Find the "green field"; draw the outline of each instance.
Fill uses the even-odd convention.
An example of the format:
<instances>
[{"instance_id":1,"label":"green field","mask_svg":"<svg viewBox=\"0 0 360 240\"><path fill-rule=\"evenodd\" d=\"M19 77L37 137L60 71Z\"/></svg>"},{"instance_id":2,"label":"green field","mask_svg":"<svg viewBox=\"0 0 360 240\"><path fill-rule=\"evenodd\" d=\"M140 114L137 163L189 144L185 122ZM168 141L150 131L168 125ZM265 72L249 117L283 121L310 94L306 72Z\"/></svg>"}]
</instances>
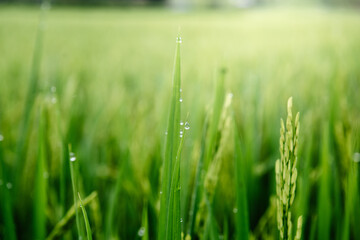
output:
<instances>
[{"instance_id":1,"label":"green field","mask_svg":"<svg viewBox=\"0 0 360 240\"><path fill-rule=\"evenodd\" d=\"M291 235L295 236L298 216L302 216L302 239L360 239L360 182L359 178L360 140L360 14L358 10L317 7L268 7L243 10L198 10L184 12L158 8L67 8L55 7L45 12L35 7L0 6L0 239L88 239L82 210L86 210L93 239L180 239L180 235L193 239L279 239L275 163L280 157L280 118L286 119L288 98L293 96L293 122L296 113L300 112L300 129L297 156L297 173L296 194L291 210L293 227ZM74 208L80 201L78 192L82 200L82 208ZM183 42L176 41L179 33Z\"/></svg>"}]
</instances>

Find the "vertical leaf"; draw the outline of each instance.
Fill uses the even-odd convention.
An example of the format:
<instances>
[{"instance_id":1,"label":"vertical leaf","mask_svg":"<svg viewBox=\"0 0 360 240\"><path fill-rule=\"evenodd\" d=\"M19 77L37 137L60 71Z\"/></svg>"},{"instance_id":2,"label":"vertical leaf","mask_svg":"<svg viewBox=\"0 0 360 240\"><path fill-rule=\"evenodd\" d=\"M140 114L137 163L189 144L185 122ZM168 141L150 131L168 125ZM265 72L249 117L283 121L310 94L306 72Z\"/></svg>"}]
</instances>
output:
<instances>
[{"instance_id":1,"label":"vertical leaf","mask_svg":"<svg viewBox=\"0 0 360 240\"><path fill-rule=\"evenodd\" d=\"M189 223L187 231L187 235L191 237L193 237L193 233L195 224L196 213L197 213L201 190L200 189L203 185L201 179L201 173L203 169L203 165L205 150L206 137L208 122L206 117L205 123L203 128L201 144L200 155L197 165L195 176L195 179L193 191L191 198L191 204L189 212Z\"/></svg>"},{"instance_id":2,"label":"vertical leaf","mask_svg":"<svg viewBox=\"0 0 360 240\"><path fill-rule=\"evenodd\" d=\"M245 161L242 157L241 150L240 140L237 129L236 123L233 117L234 133L234 140L235 144L234 145L235 149L234 154L235 166L236 190L235 188L236 194L236 206L237 210L235 220L236 218L236 240L245 239L249 239L249 224L248 209L246 192L245 171L246 168Z\"/></svg>"},{"instance_id":3,"label":"vertical leaf","mask_svg":"<svg viewBox=\"0 0 360 240\"><path fill-rule=\"evenodd\" d=\"M76 218L76 222L79 238L79 239L83 239L84 237L83 231L82 230L82 226L80 220L79 212L78 208L79 208L77 192L78 194L78 173L76 157L75 158L74 153L71 152L71 145L69 145L68 152L69 150L70 168L71 178L73 191L74 201L75 210Z\"/></svg>"},{"instance_id":4,"label":"vertical leaf","mask_svg":"<svg viewBox=\"0 0 360 240\"><path fill-rule=\"evenodd\" d=\"M170 109L168 121L165 154L163 166L162 171L162 182L160 198L160 210L159 223L158 240L167 240L173 239L169 236L171 236L173 223L172 224L173 211L170 207L172 201L174 196L171 192L171 185L174 173L177 174L174 170L174 166L179 145L180 139L180 115L181 111L180 104L180 88L181 84L180 71L180 49L181 39L182 38L178 37L176 46L174 67L173 80L173 91L170 105ZM178 224L180 225L180 220Z\"/></svg>"},{"instance_id":5,"label":"vertical leaf","mask_svg":"<svg viewBox=\"0 0 360 240\"><path fill-rule=\"evenodd\" d=\"M46 180L44 179L45 169L45 159L46 155L45 140L45 128L44 109L40 106L39 126L39 130L38 135L39 133L38 144L38 155L36 165L35 181L34 183L35 187L34 194L34 219L33 223L34 233L34 239L44 239L46 235L46 217L45 213L46 209Z\"/></svg>"},{"instance_id":6,"label":"vertical leaf","mask_svg":"<svg viewBox=\"0 0 360 240\"><path fill-rule=\"evenodd\" d=\"M25 158L25 148L29 130L30 123L29 125L31 110L34 104L37 93L38 94L41 58L42 54L43 36L44 32L45 16L47 8L41 8L41 12L36 36L35 44L31 66L28 86L25 104L24 111L22 119L20 135L17 144L17 162L16 160L17 168L16 166L17 171L22 171L23 166L24 166L23 162ZM44 0L42 4L48 4L48 0Z\"/></svg>"},{"instance_id":7,"label":"vertical leaf","mask_svg":"<svg viewBox=\"0 0 360 240\"><path fill-rule=\"evenodd\" d=\"M141 230L143 231L142 240L149 240L149 232L148 215L148 206L146 202L144 205L142 216L142 225Z\"/></svg>"},{"instance_id":8,"label":"vertical leaf","mask_svg":"<svg viewBox=\"0 0 360 240\"><path fill-rule=\"evenodd\" d=\"M329 127L328 123L324 125L321 141L322 139L321 152L320 156L321 160L321 176L319 189L318 200L318 239L330 239L330 234L331 212L331 202L329 184L329 180L330 168L329 164L330 160L329 145Z\"/></svg>"},{"instance_id":9,"label":"vertical leaf","mask_svg":"<svg viewBox=\"0 0 360 240\"><path fill-rule=\"evenodd\" d=\"M224 80L226 72L226 70L222 69L219 74L217 78L215 90L215 97L213 107L212 117L209 124L209 130L207 138L208 140L206 151L206 154L204 164L204 169L207 170L208 166L209 165L214 153L215 149L215 145L217 137L219 121L220 121L221 113L223 106L225 95L224 84Z\"/></svg>"},{"instance_id":10,"label":"vertical leaf","mask_svg":"<svg viewBox=\"0 0 360 240\"><path fill-rule=\"evenodd\" d=\"M79 200L80 202L80 206L82 210L83 215L86 229L87 234L87 238L88 240L92 240L92 233L89 221L87 215L85 207L83 203L79 192L78 193Z\"/></svg>"}]
</instances>

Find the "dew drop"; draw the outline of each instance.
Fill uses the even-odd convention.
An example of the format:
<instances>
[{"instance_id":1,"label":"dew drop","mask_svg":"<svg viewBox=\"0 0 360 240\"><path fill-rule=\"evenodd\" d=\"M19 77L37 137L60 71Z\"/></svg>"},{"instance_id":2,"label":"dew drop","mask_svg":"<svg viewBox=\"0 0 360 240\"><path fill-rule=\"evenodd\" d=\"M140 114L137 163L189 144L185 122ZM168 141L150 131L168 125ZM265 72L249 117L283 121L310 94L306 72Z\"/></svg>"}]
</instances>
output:
<instances>
[{"instance_id":1,"label":"dew drop","mask_svg":"<svg viewBox=\"0 0 360 240\"><path fill-rule=\"evenodd\" d=\"M161 194L164 192L160 191L160 195Z\"/></svg>"},{"instance_id":2,"label":"dew drop","mask_svg":"<svg viewBox=\"0 0 360 240\"><path fill-rule=\"evenodd\" d=\"M234 207L233 212L235 215L238 211L238 209L236 208L235 209Z\"/></svg>"},{"instance_id":3,"label":"dew drop","mask_svg":"<svg viewBox=\"0 0 360 240\"><path fill-rule=\"evenodd\" d=\"M4 138L2 134L0 134L0 142L4 140Z\"/></svg>"},{"instance_id":4,"label":"dew drop","mask_svg":"<svg viewBox=\"0 0 360 240\"><path fill-rule=\"evenodd\" d=\"M180 130L180 135L183 135L183 130Z\"/></svg>"},{"instance_id":5,"label":"dew drop","mask_svg":"<svg viewBox=\"0 0 360 240\"><path fill-rule=\"evenodd\" d=\"M51 99L51 103L54 104L57 102L57 98L56 97L52 97Z\"/></svg>"},{"instance_id":6,"label":"dew drop","mask_svg":"<svg viewBox=\"0 0 360 240\"><path fill-rule=\"evenodd\" d=\"M176 42L178 43L182 43L182 41L181 37L177 37Z\"/></svg>"},{"instance_id":7,"label":"dew drop","mask_svg":"<svg viewBox=\"0 0 360 240\"><path fill-rule=\"evenodd\" d=\"M229 93L228 96L231 98L233 98L233 93Z\"/></svg>"},{"instance_id":8,"label":"dew drop","mask_svg":"<svg viewBox=\"0 0 360 240\"><path fill-rule=\"evenodd\" d=\"M140 236L140 237L144 236L145 232L145 229L146 228L142 227L138 230L138 236Z\"/></svg>"},{"instance_id":9,"label":"dew drop","mask_svg":"<svg viewBox=\"0 0 360 240\"><path fill-rule=\"evenodd\" d=\"M75 154L72 152L70 152L70 161L74 162L76 159Z\"/></svg>"},{"instance_id":10,"label":"dew drop","mask_svg":"<svg viewBox=\"0 0 360 240\"><path fill-rule=\"evenodd\" d=\"M190 124L187 122L186 121L184 129L187 130L191 129L190 128Z\"/></svg>"},{"instance_id":11,"label":"dew drop","mask_svg":"<svg viewBox=\"0 0 360 240\"><path fill-rule=\"evenodd\" d=\"M182 223L183 222L183 218L180 218L180 222Z\"/></svg>"},{"instance_id":12,"label":"dew drop","mask_svg":"<svg viewBox=\"0 0 360 240\"><path fill-rule=\"evenodd\" d=\"M12 183L8 182L6 185L6 186L8 189L12 189L12 185L13 187Z\"/></svg>"},{"instance_id":13,"label":"dew drop","mask_svg":"<svg viewBox=\"0 0 360 240\"><path fill-rule=\"evenodd\" d=\"M56 92L56 87L54 86L51 87L51 92L54 93Z\"/></svg>"},{"instance_id":14,"label":"dew drop","mask_svg":"<svg viewBox=\"0 0 360 240\"><path fill-rule=\"evenodd\" d=\"M181 102L183 102L183 99L181 98L178 100Z\"/></svg>"},{"instance_id":15,"label":"dew drop","mask_svg":"<svg viewBox=\"0 0 360 240\"><path fill-rule=\"evenodd\" d=\"M360 162L360 153L359 152L355 152L357 153L354 153L353 157L353 161L357 163Z\"/></svg>"},{"instance_id":16,"label":"dew drop","mask_svg":"<svg viewBox=\"0 0 360 240\"><path fill-rule=\"evenodd\" d=\"M181 126L184 124L181 120L180 123Z\"/></svg>"},{"instance_id":17,"label":"dew drop","mask_svg":"<svg viewBox=\"0 0 360 240\"><path fill-rule=\"evenodd\" d=\"M180 87L180 92L182 92L182 89Z\"/></svg>"},{"instance_id":18,"label":"dew drop","mask_svg":"<svg viewBox=\"0 0 360 240\"><path fill-rule=\"evenodd\" d=\"M184 137L182 136L184 135L180 135L180 138Z\"/></svg>"},{"instance_id":19,"label":"dew drop","mask_svg":"<svg viewBox=\"0 0 360 240\"><path fill-rule=\"evenodd\" d=\"M165 131L165 135L168 135L168 133L169 132Z\"/></svg>"}]
</instances>

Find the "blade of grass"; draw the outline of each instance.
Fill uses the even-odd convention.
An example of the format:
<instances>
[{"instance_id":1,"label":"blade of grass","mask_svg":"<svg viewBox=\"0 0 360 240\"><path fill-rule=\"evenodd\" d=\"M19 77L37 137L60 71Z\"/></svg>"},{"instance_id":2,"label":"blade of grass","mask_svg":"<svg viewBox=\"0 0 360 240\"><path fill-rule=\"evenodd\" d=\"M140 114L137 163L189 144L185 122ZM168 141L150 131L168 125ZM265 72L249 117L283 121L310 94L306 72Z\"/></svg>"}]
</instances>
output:
<instances>
[{"instance_id":1,"label":"blade of grass","mask_svg":"<svg viewBox=\"0 0 360 240\"><path fill-rule=\"evenodd\" d=\"M213 202L216 190L224 156L225 151L226 152L231 130L232 119L229 113L231 106L232 98L232 94L228 94L224 103L221 111L221 115L219 119L219 125L218 127L219 135L216 140L218 148L216 148L214 158L211 162L208 170L206 176L204 186L204 199L207 209L207 213L206 222L204 234L206 240L208 235L211 240L215 240L219 238L219 232L217 222L214 215L213 210ZM233 141L232 139L229 141Z\"/></svg>"},{"instance_id":2,"label":"blade of grass","mask_svg":"<svg viewBox=\"0 0 360 240\"><path fill-rule=\"evenodd\" d=\"M330 239L331 210L331 201L329 189L329 180L330 168L329 164L330 160L329 147L329 127L328 123L324 125L322 135L321 154L320 159L321 157L321 176L318 197L318 239Z\"/></svg>"},{"instance_id":3,"label":"blade of grass","mask_svg":"<svg viewBox=\"0 0 360 240\"><path fill-rule=\"evenodd\" d=\"M124 171L129 173L129 166L128 168L129 162L129 150L126 150L124 154L123 163L123 165L118 167L119 170L116 183L115 188L111 194L110 196L109 203L109 207L107 211L106 220L106 230L105 234L107 239L111 239L114 232L113 225L114 227L114 221L116 204L118 203L121 189L123 183L123 179Z\"/></svg>"},{"instance_id":4,"label":"blade of grass","mask_svg":"<svg viewBox=\"0 0 360 240\"><path fill-rule=\"evenodd\" d=\"M190 221L188 226L187 235L193 238L193 231L194 231L196 215L198 210L198 207L200 200L199 196L202 196L204 184L204 180L205 174L201 175L201 173L203 170L207 171L208 167L213 156L215 152L215 146L217 138L218 131L218 127L220 120L222 110L225 97L224 82L225 75L226 71L224 69L220 71L219 75L216 80L215 95L213 106L213 111L208 126L208 118L206 118L203 130L200 158L199 159L196 172L194 187L192 195L191 206L189 213L189 217Z\"/></svg>"},{"instance_id":5,"label":"blade of grass","mask_svg":"<svg viewBox=\"0 0 360 240\"><path fill-rule=\"evenodd\" d=\"M314 137L312 133L308 133L306 138L304 139L307 139L306 147L304 157L304 161L302 161L302 165L303 163L299 184L299 210L297 214L297 218L301 215L302 215L303 222L302 235L303 233L305 237L305 228L306 228L309 215L309 209L311 189L310 172L311 174L311 163L313 159L312 156L314 146Z\"/></svg>"},{"instance_id":6,"label":"blade of grass","mask_svg":"<svg viewBox=\"0 0 360 240\"><path fill-rule=\"evenodd\" d=\"M159 221L158 240L167 240L172 238L166 238L171 235L166 235L170 232L172 225L168 223L173 218L172 209L169 207L172 200L171 197L171 184L173 176L174 170L174 162L176 159L177 152L179 144L180 134L179 135L180 127L180 115L181 111L180 104L180 88L181 84L180 73L180 49L181 39L182 38L178 37L176 46L174 67L173 82L173 91L171 100L169 116L167 130L167 135L164 161L162 171L162 178L160 200L160 212Z\"/></svg>"},{"instance_id":7,"label":"blade of grass","mask_svg":"<svg viewBox=\"0 0 360 240\"><path fill-rule=\"evenodd\" d=\"M138 234L138 235L142 235L142 240L149 240L149 232L148 215L148 206L146 202L144 205L142 216L142 226L140 230L142 234Z\"/></svg>"},{"instance_id":8,"label":"blade of grass","mask_svg":"<svg viewBox=\"0 0 360 240\"><path fill-rule=\"evenodd\" d=\"M39 124L39 130L38 135L39 133L38 144L38 154L36 166L35 181L34 186L35 184L34 197L34 219L33 223L34 235L34 239L44 239L46 235L46 214L45 216L46 208L46 181L44 177L45 171L45 160L46 156L45 137L45 121L44 110L42 105L40 109Z\"/></svg>"},{"instance_id":9,"label":"blade of grass","mask_svg":"<svg viewBox=\"0 0 360 240\"><path fill-rule=\"evenodd\" d=\"M187 236L193 237L196 215L200 198L199 197L201 193L201 186L202 188L201 179L201 173L203 169L203 164L205 152L206 134L207 136L208 122L206 117L204 126L202 132L202 136L200 152L200 156L197 165L195 178L192 196L191 199L191 204L189 214L189 222L187 232Z\"/></svg>"},{"instance_id":10,"label":"blade of grass","mask_svg":"<svg viewBox=\"0 0 360 240\"><path fill-rule=\"evenodd\" d=\"M20 134L17 143L17 148L16 171L21 171L21 173L23 169L26 149L26 142L29 134L29 130L30 124L29 125L31 111L33 106L35 102L35 99L38 93L38 89L40 74L40 68L42 52L43 39L46 11L47 13L48 8L42 7L41 9L37 31L34 49L32 63L30 71L29 84L27 92L24 110L22 121L20 128ZM46 0L42 1L42 6L50 3ZM16 180L19 181L19 179Z\"/></svg>"},{"instance_id":11,"label":"blade of grass","mask_svg":"<svg viewBox=\"0 0 360 240\"><path fill-rule=\"evenodd\" d=\"M78 195L80 203L80 207L82 210L83 215L86 229L87 234L87 238L88 240L92 240L92 233L90 225L86 211L85 207L83 203L79 192L78 191Z\"/></svg>"},{"instance_id":12,"label":"blade of grass","mask_svg":"<svg viewBox=\"0 0 360 240\"><path fill-rule=\"evenodd\" d=\"M205 196L204 196L208 214L206 219L206 223L204 231L204 235L203 239L218 240L219 238L219 232L215 217L213 213L213 208L209 198L208 197L206 193Z\"/></svg>"},{"instance_id":13,"label":"blade of grass","mask_svg":"<svg viewBox=\"0 0 360 240\"><path fill-rule=\"evenodd\" d=\"M79 239L83 239L84 237L82 226L80 220L80 216L79 216L77 196L78 190L78 180L77 175L78 177L77 165L76 156L75 158L74 153L71 152L71 146L69 143L68 149L69 153L70 165L70 169L72 184L74 200L75 211L76 215L76 222L79 238Z\"/></svg>"},{"instance_id":14,"label":"blade of grass","mask_svg":"<svg viewBox=\"0 0 360 240\"><path fill-rule=\"evenodd\" d=\"M215 145L217 137L219 123L225 97L224 82L226 71L225 69L222 69L219 74L217 78L215 90L215 97L213 105L213 110L211 119L209 123L209 130L207 138L208 139L205 158L204 164L204 168L206 171L210 162L213 157L215 150Z\"/></svg>"},{"instance_id":15,"label":"blade of grass","mask_svg":"<svg viewBox=\"0 0 360 240\"><path fill-rule=\"evenodd\" d=\"M236 194L236 206L237 210L235 218L236 218L236 226L235 224L236 232L236 240L245 239L249 239L249 222L246 189L245 175L246 165L245 161L242 156L240 140L234 116L233 114L234 143L235 141L234 148L235 146L234 157L235 164Z\"/></svg>"},{"instance_id":16,"label":"blade of grass","mask_svg":"<svg viewBox=\"0 0 360 240\"><path fill-rule=\"evenodd\" d=\"M229 219L225 218L224 223L223 238L223 240L229 240L229 225L228 220Z\"/></svg>"},{"instance_id":17,"label":"blade of grass","mask_svg":"<svg viewBox=\"0 0 360 240\"><path fill-rule=\"evenodd\" d=\"M170 208L168 219L168 225L167 230L166 239L176 239L180 240L181 238L181 224L182 222L180 216L180 159L182 147L183 145L184 137L182 137L178 149L176 157L174 169L172 178L171 182L170 193L170 203L169 210Z\"/></svg>"},{"instance_id":18,"label":"blade of grass","mask_svg":"<svg viewBox=\"0 0 360 240\"><path fill-rule=\"evenodd\" d=\"M48 240L59 239L66 231L72 222L76 214L76 210L75 209L79 207L79 203L76 208L75 205L72 205L63 218L56 224L54 228L46 239ZM92 202L97 196L97 192L93 192L83 200L83 206L86 206Z\"/></svg>"}]
</instances>

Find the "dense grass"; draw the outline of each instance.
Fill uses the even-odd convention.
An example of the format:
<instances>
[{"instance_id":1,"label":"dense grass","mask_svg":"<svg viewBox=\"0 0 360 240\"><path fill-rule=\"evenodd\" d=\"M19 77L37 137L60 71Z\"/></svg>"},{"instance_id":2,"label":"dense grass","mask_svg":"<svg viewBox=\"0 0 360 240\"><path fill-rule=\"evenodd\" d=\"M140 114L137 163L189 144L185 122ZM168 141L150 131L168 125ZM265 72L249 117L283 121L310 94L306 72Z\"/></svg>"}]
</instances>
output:
<instances>
[{"instance_id":1,"label":"dense grass","mask_svg":"<svg viewBox=\"0 0 360 240\"><path fill-rule=\"evenodd\" d=\"M360 67L360 14L354 10L311 8L289 9L277 8L231 11L205 11L177 13L162 9L51 9L39 26L40 9L19 7L0 7L0 239L57 239L74 239L92 233L93 239L167 239L180 239L179 229L187 238L196 239L278 239L275 192L275 162L279 157L279 118L286 118L286 100L293 95L294 112L300 112L301 129L298 148L296 196L291 211L293 222L302 214L303 239L360 239L360 222L359 173ZM174 43L180 26L182 39L180 56L180 43ZM185 121L190 123L190 129L185 131ZM186 133L181 139L180 130Z\"/></svg>"}]
</instances>

